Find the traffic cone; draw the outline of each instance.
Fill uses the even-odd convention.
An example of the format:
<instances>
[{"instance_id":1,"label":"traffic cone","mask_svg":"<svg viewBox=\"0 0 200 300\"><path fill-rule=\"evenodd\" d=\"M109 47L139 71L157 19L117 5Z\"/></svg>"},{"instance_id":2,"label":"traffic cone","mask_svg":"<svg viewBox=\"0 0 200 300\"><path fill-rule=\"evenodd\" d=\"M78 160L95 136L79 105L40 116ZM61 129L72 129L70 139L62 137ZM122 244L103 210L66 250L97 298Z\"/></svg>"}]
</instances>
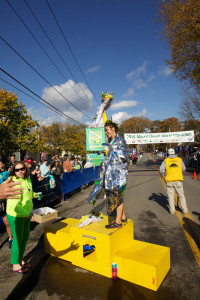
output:
<instances>
[{"instance_id":1,"label":"traffic cone","mask_svg":"<svg viewBox=\"0 0 200 300\"><path fill-rule=\"evenodd\" d=\"M196 172L194 172L193 177L193 179L196 179Z\"/></svg>"},{"instance_id":2,"label":"traffic cone","mask_svg":"<svg viewBox=\"0 0 200 300\"><path fill-rule=\"evenodd\" d=\"M199 174L199 181L200 179L200 172Z\"/></svg>"}]
</instances>

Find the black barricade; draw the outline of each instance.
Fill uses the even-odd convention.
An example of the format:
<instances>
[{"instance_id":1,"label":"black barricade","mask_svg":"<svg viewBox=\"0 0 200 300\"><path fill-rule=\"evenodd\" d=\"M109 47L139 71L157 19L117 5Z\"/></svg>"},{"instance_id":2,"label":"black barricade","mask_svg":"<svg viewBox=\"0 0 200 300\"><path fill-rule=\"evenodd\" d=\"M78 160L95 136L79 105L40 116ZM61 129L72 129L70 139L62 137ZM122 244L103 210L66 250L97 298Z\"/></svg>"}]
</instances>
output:
<instances>
[{"instance_id":1,"label":"black barricade","mask_svg":"<svg viewBox=\"0 0 200 300\"><path fill-rule=\"evenodd\" d=\"M62 195L62 182L60 176L61 175L53 175L54 179L55 179L56 187L53 189L50 188L49 179L50 178L45 178L44 180L40 181L38 181L37 177L34 177L32 181L33 187L33 191L37 193L38 192L42 192L42 198L43 199L39 200L35 198L33 200L34 208L36 208L42 206L48 206L48 202L49 203L58 199L62 200L61 199Z\"/></svg>"}]
</instances>

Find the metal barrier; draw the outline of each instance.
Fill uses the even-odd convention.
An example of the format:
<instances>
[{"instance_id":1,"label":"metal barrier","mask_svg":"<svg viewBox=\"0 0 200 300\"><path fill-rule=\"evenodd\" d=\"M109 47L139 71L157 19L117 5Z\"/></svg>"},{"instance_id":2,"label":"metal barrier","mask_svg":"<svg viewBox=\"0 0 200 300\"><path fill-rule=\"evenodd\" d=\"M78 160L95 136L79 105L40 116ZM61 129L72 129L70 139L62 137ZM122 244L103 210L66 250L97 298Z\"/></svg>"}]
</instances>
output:
<instances>
[{"instance_id":1,"label":"metal barrier","mask_svg":"<svg viewBox=\"0 0 200 300\"><path fill-rule=\"evenodd\" d=\"M76 189L80 188L80 187L93 181L98 177L98 174L99 166L88 168L81 170L76 170L71 172L65 173L63 173L62 184L62 191L64 195L64 199L67 199L67 193L69 193Z\"/></svg>"},{"instance_id":2,"label":"metal barrier","mask_svg":"<svg viewBox=\"0 0 200 300\"><path fill-rule=\"evenodd\" d=\"M64 200L67 199L67 193L71 192L74 190L94 181L98 176L98 174L99 166L88 168L81 170L77 170L67 173L63 173L62 176L53 174L56 183L56 187L53 189L50 188L49 182L49 178L45 178L44 180L40 181L38 181L37 177L34 177L32 181L33 187L34 192L42 192L43 196L41 200L34 198L33 201L34 208L40 207L46 205L51 202L59 199L61 200L62 199L62 195L64 195ZM0 219L0 226L4 224L1 216Z\"/></svg>"}]
</instances>

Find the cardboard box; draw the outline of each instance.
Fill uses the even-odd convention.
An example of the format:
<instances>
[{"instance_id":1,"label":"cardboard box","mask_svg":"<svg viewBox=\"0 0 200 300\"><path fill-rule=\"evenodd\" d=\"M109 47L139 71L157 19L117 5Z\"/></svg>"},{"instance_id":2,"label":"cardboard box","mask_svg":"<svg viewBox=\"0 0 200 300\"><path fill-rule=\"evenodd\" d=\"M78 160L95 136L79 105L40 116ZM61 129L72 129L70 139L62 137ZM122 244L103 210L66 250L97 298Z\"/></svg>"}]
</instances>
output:
<instances>
[{"instance_id":1,"label":"cardboard box","mask_svg":"<svg viewBox=\"0 0 200 300\"><path fill-rule=\"evenodd\" d=\"M57 211L54 209L47 207L42 207L37 209L36 209L31 212L33 212L33 216L36 221L36 222L40 223L44 223L46 222L54 219L57 218Z\"/></svg>"}]
</instances>

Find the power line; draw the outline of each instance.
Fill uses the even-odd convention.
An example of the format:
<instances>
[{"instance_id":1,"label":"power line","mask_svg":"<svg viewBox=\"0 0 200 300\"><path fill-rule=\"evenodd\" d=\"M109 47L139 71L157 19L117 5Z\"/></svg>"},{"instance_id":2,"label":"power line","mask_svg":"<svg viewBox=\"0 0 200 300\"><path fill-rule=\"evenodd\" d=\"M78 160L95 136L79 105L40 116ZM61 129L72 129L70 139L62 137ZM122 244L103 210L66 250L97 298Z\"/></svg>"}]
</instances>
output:
<instances>
[{"instance_id":1,"label":"power line","mask_svg":"<svg viewBox=\"0 0 200 300\"><path fill-rule=\"evenodd\" d=\"M52 41L49 36L46 32L45 30L38 19L30 6L27 2L28 1L24 0L25 3L29 9L35 19L45 35L52 46L63 63L74 80L80 88L86 97L87 98L90 100L86 94L85 93L85 92L79 84L77 80L73 74L70 69L67 65L59 52ZM74 90L81 99L83 98L79 95L78 94L75 89Z\"/></svg>"},{"instance_id":2,"label":"power line","mask_svg":"<svg viewBox=\"0 0 200 300\"><path fill-rule=\"evenodd\" d=\"M49 0L46 0L46 2L55 20L55 21L57 24L59 28L66 43L76 63L82 75L85 80L85 81L93 94L95 99L98 104L99 104L95 96L95 95L92 90L82 70L79 63L78 62L69 43L62 30L60 25L59 24L55 15L48 1Z\"/></svg>"},{"instance_id":3,"label":"power line","mask_svg":"<svg viewBox=\"0 0 200 300\"><path fill-rule=\"evenodd\" d=\"M57 70L67 82L68 80L56 64L48 54L44 48L32 32L25 23L13 6L9 1L10 0L7 0L7 2L10 6L16 15L20 20L22 23L26 28L36 42L46 55L50 60ZM70 83L69 81L68 83L81 100L84 102L82 98L77 92L74 88ZM25 2L26 4L30 10L32 14L33 14L33 13L30 7L26 2L25 0ZM35 15L34 17L36 18ZM37 19L36 20L39 22Z\"/></svg>"},{"instance_id":4,"label":"power line","mask_svg":"<svg viewBox=\"0 0 200 300\"><path fill-rule=\"evenodd\" d=\"M50 60L59 72L64 78L67 82L67 78L64 75L60 70L58 67L51 58L43 47L31 31L19 15L15 9L8 0L7 1L7 2L15 13L20 20L23 24L34 39ZM90 119L87 115L83 113L86 117ZM72 87L70 83L68 84ZM74 88L73 88L75 92L76 92ZM67 101L69 101L68 98ZM80 97L78 94L77 95ZM70 103L72 104L71 101Z\"/></svg>"},{"instance_id":5,"label":"power line","mask_svg":"<svg viewBox=\"0 0 200 300\"><path fill-rule=\"evenodd\" d=\"M64 115L55 110L43 103L33 97L27 93L23 91L14 85L4 79L0 77L0 80L4 81L4 82L18 90L29 97L38 102L42 105L46 107L56 113L62 116L62 117L66 117Z\"/></svg>"},{"instance_id":6,"label":"power line","mask_svg":"<svg viewBox=\"0 0 200 300\"><path fill-rule=\"evenodd\" d=\"M11 49L27 64L28 64L28 66L32 69L47 83L61 96L68 102L76 109L82 114L86 116L87 118L91 120L91 118L89 117L83 112L78 108L68 99L57 90L53 85L38 72L34 67L19 54L5 39L0 35L0 39Z\"/></svg>"},{"instance_id":7,"label":"power line","mask_svg":"<svg viewBox=\"0 0 200 300\"><path fill-rule=\"evenodd\" d=\"M56 110L60 112L60 113L74 122L80 125L85 125L81 123L68 116L68 115L64 113L54 106L47 101L45 100L34 92L19 81L7 72L0 67L0 70L5 74L11 78L22 86L37 97L49 105Z\"/></svg>"},{"instance_id":8,"label":"power line","mask_svg":"<svg viewBox=\"0 0 200 300\"><path fill-rule=\"evenodd\" d=\"M6 0L7 2L10 6L14 12L26 28L33 38L38 44L50 60L58 71L67 82L67 79L60 69L58 67L51 58L43 47L40 43L36 38L34 35L22 19L17 12L10 2L7 0Z\"/></svg>"}]
</instances>

